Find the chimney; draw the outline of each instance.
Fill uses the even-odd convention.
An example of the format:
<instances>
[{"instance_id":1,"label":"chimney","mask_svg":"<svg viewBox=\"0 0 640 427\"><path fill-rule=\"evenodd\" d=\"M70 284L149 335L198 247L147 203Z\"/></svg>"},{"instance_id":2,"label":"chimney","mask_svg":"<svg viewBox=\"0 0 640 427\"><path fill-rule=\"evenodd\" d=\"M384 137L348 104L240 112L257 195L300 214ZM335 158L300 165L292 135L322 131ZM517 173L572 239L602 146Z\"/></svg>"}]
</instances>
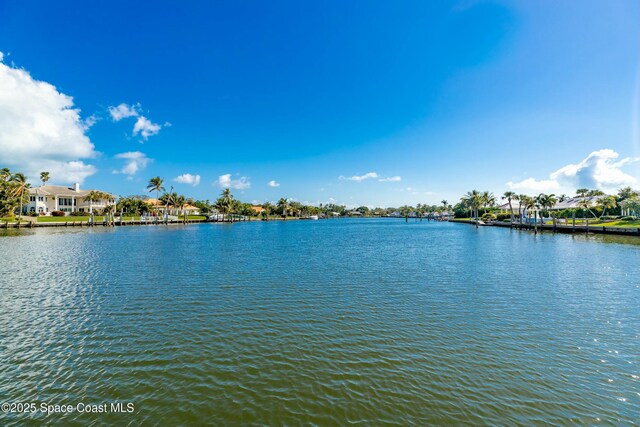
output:
<instances>
[{"instance_id":1,"label":"chimney","mask_svg":"<svg viewBox=\"0 0 640 427\"><path fill-rule=\"evenodd\" d=\"M74 191L76 192L80 191L80 184L78 183L74 183Z\"/></svg>"}]
</instances>

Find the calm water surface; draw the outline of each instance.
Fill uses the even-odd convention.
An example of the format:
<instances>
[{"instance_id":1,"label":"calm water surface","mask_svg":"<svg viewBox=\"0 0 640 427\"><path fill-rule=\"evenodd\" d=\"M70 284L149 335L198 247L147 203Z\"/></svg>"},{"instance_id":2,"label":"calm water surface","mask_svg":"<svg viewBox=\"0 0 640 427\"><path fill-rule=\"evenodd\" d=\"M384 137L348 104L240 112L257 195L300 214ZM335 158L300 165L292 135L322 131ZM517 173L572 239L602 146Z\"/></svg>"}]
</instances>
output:
<instances>
[{"instance_id":1,"label":"calm water surface","mask_svg":"<svg viewBox=\"0 0 640 427\"><path fill-rule=\"evenodd\" d=\"M640 423L640 239L541 234L455 224L362 219L342 220L79 229L2 230L0 236L0 401L58 404L133 402L134 413L0 414L0 424L116 425L484 425L630 425Z\"/></svg>"}]
</instances>

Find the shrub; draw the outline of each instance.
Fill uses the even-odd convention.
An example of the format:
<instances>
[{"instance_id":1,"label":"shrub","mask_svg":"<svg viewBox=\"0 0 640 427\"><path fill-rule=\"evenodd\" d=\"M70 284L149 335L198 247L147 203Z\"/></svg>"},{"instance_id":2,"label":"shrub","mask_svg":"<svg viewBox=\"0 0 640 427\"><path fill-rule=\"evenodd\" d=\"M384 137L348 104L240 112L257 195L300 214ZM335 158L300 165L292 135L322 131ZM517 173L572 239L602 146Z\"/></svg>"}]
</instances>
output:
<instances>
[{"instance_id":1,"label":"shrub","mask_svg":"<svg viewBox=\"0 0 640 427\"><path fill-rule=\"evenodd\" d=\"M89 214L85 212L75 211L68 214L71 216L77 217L80 216L88 216Z\"/></svg>"},{"instance_id":2,"label":"shrub","mask_svg":"<svg viewBox=\"0 0 640 427\"><path fill-rule=\"evenodd\" d=\"M483 220L486 221L495 220L497 216L491 213L486 213L481 216L482 221Z\"/></svg>"},{"instance_id":3,"label":"shrub","mask_svg":"<svg viewBox=\"0 0 640 427\"><path fill-rule=\"evenodd\" d=\"M602 220L615 220L619 219L619 216L613 215L607 215L603 217L602 216Z\"/></svg>"},{"instance_id":4,"label":"shrub","mask_svg":"<svg viewBox=\"0 0 640 427\"><path fill-rule=\"evenodd\" d=\"M621 218L622 221L632 221L636 220L636 218L632 216L626 216Z\"/></svg>"},{"instance_id":5,"label":"shrub","mask_svg":"<svg viewBox=\"0 0 640 427\"><path fill-rule=\"evenodd\" d=\"M52 211L51 214L52 216L59 217L65 216L65 212L61 211Z\"/></svg>"},{"instance_id":6,"label":"shrub","mask_svg":"<svg viewBox=\"0 0 640 427\"><path fill-rule=\"evenodd\" d=\"M496 219L499 221L506 221L511 219L511 214L509 213L500 213L496 215Z\"/></svg>"}]
</instances>

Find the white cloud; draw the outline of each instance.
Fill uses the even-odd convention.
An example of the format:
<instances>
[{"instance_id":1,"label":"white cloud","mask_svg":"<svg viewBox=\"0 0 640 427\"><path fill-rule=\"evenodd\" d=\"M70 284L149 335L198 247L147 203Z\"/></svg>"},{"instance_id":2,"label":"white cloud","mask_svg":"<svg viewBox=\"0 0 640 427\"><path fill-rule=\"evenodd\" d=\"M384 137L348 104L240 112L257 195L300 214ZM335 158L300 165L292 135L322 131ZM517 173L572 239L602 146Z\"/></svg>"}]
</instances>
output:
<instances>
[{"instance_id":1,"label":"white cloud","mask_svg":"<svg viewBox=\"0 0 640 427\"><path fill-rule=\"evenodd\" d=\"M510 189L515 190L530 190L536 192L546 192L559 189L560 185L557 181L553 180L537 180L533 178L528 178L524 180L519 182L511 182L511 181L506 184Z\"/></svg>"},{"instance_id":2,"label":"white cloud","mask_svg":"<svg viewBox=\"0 0 640 427\"><path fill-rule=\"evenodd\" d=\"M201 179L200 175L194 175L187 173L174 178L174 181L180 183L189 184L195 186L199 185Z\"/></svg>"},{"instance_id":3,"label":"white cloud","mask_svg":"<svg viewBox=\"0 0 640 427\"><path fill-rule=\"evenodd\" d=\"M90 140L85 134L86 126L80 115L80 110L74 107L73 98L60 92L48 82L34 80L26 70L10 67L1 62L5 55L0 54L0 164L24 173L32 180L37 181L40 171L49 171L53 182L62 183L82 182L97 171L94 166L84 163L81 159L94 158L97 154Z\"/></svg>"},{"instance_id":4,"label":"white cloud","mask_svg":"<svg viewBox=\"0 0 640 427\"><path fill-rule=\"evenodd\" d=\"M146 141L150 136L157 135L163 126L152 122L144 116L139 116L135 124L134 123L133 134L134 136L140 134Z\"/></svg>"},{"instance_id":5,"label":"white cloud","mask_svg":"<svg viewBox=\"0 0 640 427\"><path fill-rule=\"evenodd\" d=\"M170 126L171 124L167 122L162 125L154 123L142 114L142 108L140 103L132 105L122 103L117 106L110 106L108 110L113 121L117 122L125 118L131 117L135 117L137 118L133 128L133 135L135 136L140 135L146 141L150 136L157 135L162 128Z\"/></svg>"},{"instance_id":6,"label":"white cloud","mask_svg":"<svg viewBox=\"0 0 640 427\"><path fill-rule=\"evenodd\" d=\"M399 176L390 176L392 177L388 177L379 179L380 182L399 182L403 179Z\"/></svg>"},{"instance_id":7,"label":"white cloud","mask_svg":"<svg viewBox=\"0 0 640 427\"><path fill-rule=\"evenodd\" d=\"M350 180L358 182L365 181L363 180L378 178L378 174L375 172L370 172L360 176L356 175L350 177L340 176L339 179L344 180Z\"/></svg>"},{"instance_id":8,"label":"white cloud","mask_svg":"<svg viewBox=\"0 0 640 427\"><path fill-rule=\"evenodd\" d=\"M606 191L614 191L621 186L632 185L638 183L636 178L623 172L620 167L639 160L638 158L626 158L616 162L615 160L619 157L618 153L610 149L603 149L598 151L593 152L586 158L577 164L571 164L566 166L551 174L551 179L553 179L566 182L579 188L594 188Z\"/></svg>"},{"instance_id":9,"label":"white cloud","mask_svg":"<svg viewBox=\"0 0 640 427\"><path fill-rule=\"evenodd\" d=\"M279 187L280 185L281 184L274 180L270 180L272 181L269 181L267 185L270 187Z\"/></svg>"},{"instance_id":10,"label":"white cloud","mask_svg":"<svg viewBox=\"0 0 640 427\"><path fill-rule=\"evenodd\" d=\"M90 116L83 120L83 128L85 131L89 129L97 123L100 119L95 115L90 115Z\"/></svg>"},{"instance_id":11,"label":"white cloud","mask_svg":"<svg viewBox=\"0 0 640 427\"><path fill-rule=\"evenodd\" d=\"M134 105L129 105L122 103L117 106L110 106L108 109L109 112L113 121L119 121L124 118L133 117L137 117L140 115L141 105L138 103Z\"/></svg>"},{"instance_id":12,"label":"white cloud","mask_svg":"<svg viewBox=\"0 0 640 427\"><path fill-rule=\"evenodd\" d=\"M615 192L620 186L636 185L639 179L622 171L623 166L640 160L640 158L632 158L628 157L618 161L619 154L612 149L602 149L591 153L579 163L567 165L550 174L549 179L537 180L531 177L519 182L508 182L507 186L511 189L526 190L541 192L565 189L573 191L578 188L598 189L610 193Z\"/></svg>"},{"instance_id":13,"label":"white cloud","mask_svg":"<svg viewBox=\"0 0 640 427\"><path fill-rule=\"evenodd\" d=\"M250 188L250 183L246 177L241 177L237 179L231 179L231 174L225 174L220 176L219 176L218 180L213 184L223 188L229 188L241 190Z\"/></svg>"},{"instance_id":14,"label":"white cloud","mask_svg":"<svg viewBox=\"0 0 640 427\"><path fill-rule=\"evenodd\" d=\"M124 159L125 163L122 169L114 171L112 172L116 173L120 173L128 175L131 177L141 170L144 169L151 160L143 153L139 151L132 152L128 152L117 154L114 158L120 159Z\"/></svg>"}]
</instances>

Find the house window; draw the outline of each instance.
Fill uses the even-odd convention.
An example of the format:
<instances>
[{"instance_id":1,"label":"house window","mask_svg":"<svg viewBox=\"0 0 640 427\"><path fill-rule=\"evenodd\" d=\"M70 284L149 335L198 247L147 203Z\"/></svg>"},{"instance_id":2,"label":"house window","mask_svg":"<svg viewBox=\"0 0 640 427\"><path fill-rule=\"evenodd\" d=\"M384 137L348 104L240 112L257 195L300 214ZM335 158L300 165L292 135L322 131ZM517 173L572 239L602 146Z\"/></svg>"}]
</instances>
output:
<instances>
[{"instance_id":1,"label":"house window","mask_svg":"<svg viewBox=\"0 0 640 427\"><path fill-rule=\"evenodd\" d=\"M59 206L73 206L73 199L71 198L64 198L60 197L58 202Z\"/></svg>"},{"instance_id":2,"label":"house window","mask_svg":"<svg viewBox=\"0 0 640 427\"><path fill-rule=\"evenodd\" d=\"M42 196L38 196L38 201L42 202L44 201L44 197Z\"/></svg>"},{"instance_id":3,"label":"house window","mask_svg":"<svg viewBox=\"0 0 640 427\"><path fill-rule=\"evenodd\" d=\"M30 199L29 197L30 202L35 202L36 198L35 200L35 196L30 196Z\"/></svg>"}]
</instances>

